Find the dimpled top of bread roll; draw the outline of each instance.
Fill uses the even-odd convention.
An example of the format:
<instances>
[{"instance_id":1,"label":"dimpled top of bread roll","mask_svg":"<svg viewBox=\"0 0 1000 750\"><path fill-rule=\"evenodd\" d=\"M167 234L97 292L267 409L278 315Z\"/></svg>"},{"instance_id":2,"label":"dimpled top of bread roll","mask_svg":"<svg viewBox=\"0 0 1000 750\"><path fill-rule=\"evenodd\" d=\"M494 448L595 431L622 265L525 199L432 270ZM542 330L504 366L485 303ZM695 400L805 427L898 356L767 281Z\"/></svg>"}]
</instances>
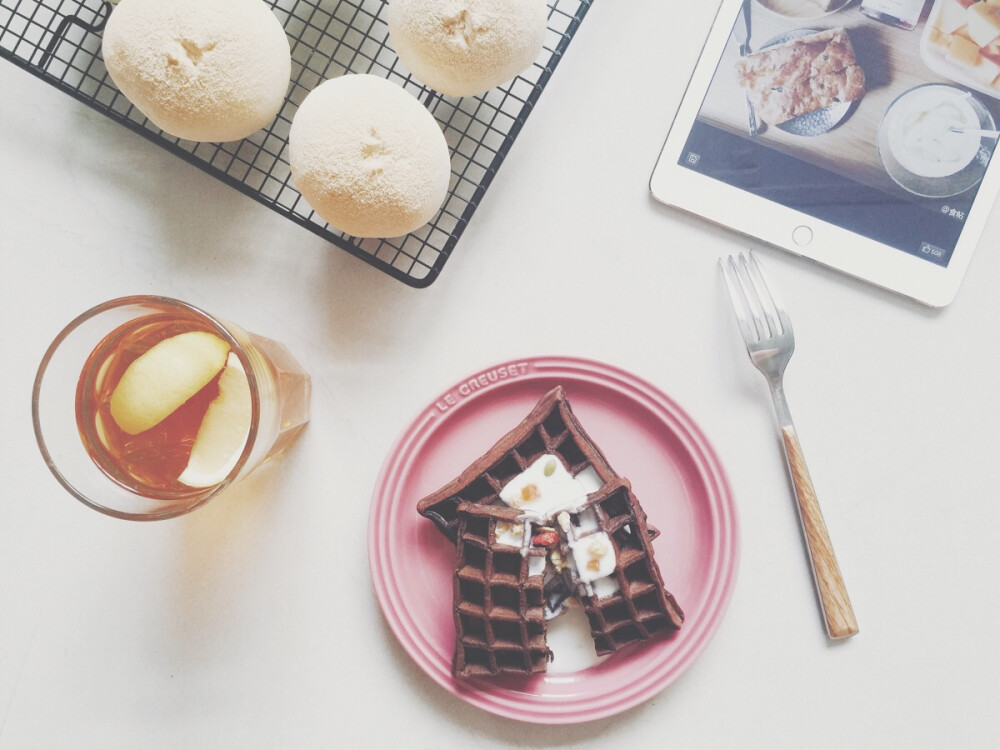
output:
<instances>
[{"instance_id":1,"label":"dimpled top of bread roll","mask_svg":"<svg viewBox=\"0 0 1000 750\"><path fill-rule=\"evenodd\" d=\"M110 76L125 96L158 127L174 136L195 141L221 142L242 139L270 123L282 105L289 84L291 64L289 44L279 20L262 0L122 0L112 12L103 35L102 52Z\"/></svg>"},{"instance_id":2,"label":"dimpled top of bread roll","mask_svg":"<svg viewBox=\"0 0 1000 750\"><path fill-rule=\"evenodd\" d=\"M357 237L393 237L407 234L428 222L435 215L446 197L450 176L450 157L444 135L431 114L416 98L396 84L375 75L349 74L323 82L308 95L295 114L289 136L289 160L294 184L318 215L338 230Z\"/></svg>"},{"instance_id":3,"label":"dimpled top of bread roll","mask_svg":"<svg viewBox=\"0 0 1000 750\"><path fill-rule=\"evenodd\" d=\"M391 42L400 59L415 76L434 89L448 96L468 96L482 93L510 79L531 65L542 49L547 23L547 0L391 0L388 10L388 24Z\"/></svg>"}]
</instances>

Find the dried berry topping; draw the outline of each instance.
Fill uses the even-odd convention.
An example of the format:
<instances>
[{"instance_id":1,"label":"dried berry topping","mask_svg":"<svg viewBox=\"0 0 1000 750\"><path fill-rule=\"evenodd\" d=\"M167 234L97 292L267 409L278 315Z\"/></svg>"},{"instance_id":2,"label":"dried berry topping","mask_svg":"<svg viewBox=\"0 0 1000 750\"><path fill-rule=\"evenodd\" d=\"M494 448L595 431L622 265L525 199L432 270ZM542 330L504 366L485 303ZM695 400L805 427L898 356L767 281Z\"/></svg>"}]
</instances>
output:
<instances>
[{"instance_id":1,"label":"dried berry topping","mask_svg":"<svg viewBox=\"0 0 1000 750\"><path fill-rule=\"evenodd\" d=\"M546 530L537 534L532 537L532 545L539 547L555 547L559 542L559 537L557 533L550 530Z\"/></svg>"}]
</instances>

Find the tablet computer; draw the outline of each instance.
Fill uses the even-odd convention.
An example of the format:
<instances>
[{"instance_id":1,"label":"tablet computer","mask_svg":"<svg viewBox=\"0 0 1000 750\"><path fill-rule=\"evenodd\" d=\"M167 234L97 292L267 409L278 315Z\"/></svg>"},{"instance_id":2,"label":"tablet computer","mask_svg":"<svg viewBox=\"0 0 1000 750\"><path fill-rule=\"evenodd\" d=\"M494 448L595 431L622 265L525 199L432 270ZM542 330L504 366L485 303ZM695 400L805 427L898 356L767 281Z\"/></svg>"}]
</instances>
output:
<instances>
[{"instance_id":1,"label":"tablet computer","mask_svg":"<svg viewBox=\"0 0 1000 750\"><path fill-rule=\"evenodd\" d=\"M1000 118L1000 6L981 0L913 0L863 0L722 0L719 11L653 172L649 188L656 199L933 306L947 305L954 297L1000 189L1000 162L991 164Z\"/></svg>"}]
</instances>

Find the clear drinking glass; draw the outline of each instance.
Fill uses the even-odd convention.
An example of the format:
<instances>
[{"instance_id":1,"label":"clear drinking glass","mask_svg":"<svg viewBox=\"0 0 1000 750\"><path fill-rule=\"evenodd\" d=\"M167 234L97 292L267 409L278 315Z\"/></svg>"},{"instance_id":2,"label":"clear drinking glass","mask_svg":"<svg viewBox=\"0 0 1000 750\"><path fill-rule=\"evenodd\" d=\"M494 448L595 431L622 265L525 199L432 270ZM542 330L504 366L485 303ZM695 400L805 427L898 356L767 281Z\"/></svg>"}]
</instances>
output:
<instances>
[{"instance_id":1,"label":"clear drinking glass","mask_svg":"<svg viewBox=\"0 0 1000 750\"><path fill-rule=\"evenodd\" d=\"M197 509L268 459L286 450L309 420L310 378L281 343L250 333L179 300L154 296L133 296L106 301L79 316L58 334L44 354L33 386L32 411L35 433L43 458L59 482L75 497L93 509L115 517L133 520L156 520L174 517ZM236 371L243 369L249 391L249 434L231 469L208 486L161 486L136 480L103 458L107 418L90 430L89 411L98 412L89 399L90 384L102 382L115 361L125 363L139 354L122 354L138 332L168 330L157 327L170 325L168 337L191 330L210 332L229 345L229 359ZM146 453L143 459L156 463L157 455Z\"/></svg>"}]
</instances>

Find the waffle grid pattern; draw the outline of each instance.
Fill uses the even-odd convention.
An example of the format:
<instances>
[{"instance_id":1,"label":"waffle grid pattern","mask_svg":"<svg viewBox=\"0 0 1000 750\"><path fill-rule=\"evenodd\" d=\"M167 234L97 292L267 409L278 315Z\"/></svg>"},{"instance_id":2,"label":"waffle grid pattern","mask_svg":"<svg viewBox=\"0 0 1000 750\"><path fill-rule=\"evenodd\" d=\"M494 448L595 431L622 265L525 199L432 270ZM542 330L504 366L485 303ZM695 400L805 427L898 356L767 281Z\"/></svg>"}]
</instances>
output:
<instances>
[{"instance_id":1,"label":"waffle grid pattern","mask_svg":"<svg viewBox=\"0 0 1000 750\"><path fill-rule=\"evenodd\" d=\"M497 542L497 523L519 523L522 511L507 506L499 497L500 489L544 454L556 454L572 475L592 466L601 483L601 489L589 495L585 505L570 515L570 525L558 544L563 561L572 554L568 540L581 540L600 531L607 535L614 550L618 591L598 597L594 590L579 591L597 654L604 655L680 628L684 614L664 585L650 545L655 535L627 480L616 475L574 416L561 387L555 387L541 399L528 416L452 482L419 501L416 508L457 544L453 597L455 612L456 642L453 670L460 677L510 672L522 674L545 671L550 654L545 642L545 567L548 549L527 544L522 548Z\"/></svg>"},{"instance_id":2,"label":"waffle grid pattern","mask_svg":"<svg viewBox=\"0 0 1000 750\"><path fill-rule=\"evenodd\" d=\"M620 589L618 593L599 599L595 596L581 596L589 622L597 653L601 655L612 653L630 644L646 640L659 633L677 630L683 621L683 614L671 595L665 590L661 575L655 561L640 506L625 480L592 498L587 507L596 513L598 526L610 539L616 555L615 575Z\"/></svg>"},{"instance_id":3,"label":"waffle grid pattern","mask_svg":"<svg viewBox=\"0 0 1000 750\"><path fill-rule=\"evenodd\" d=\"M486 674L542 672L546 669L551 653L546 644L546 625L544 608L543 575L530 575L531 560L541 558L543 568L546 552L545 548L529 548L524 555L519 548L496 543L496 527L498 523L511 521L514 515L499 508L463 504L458 515L457 565L454 580L456 650L453 668L456 675L467 677Z\"/></svg>"},{"instance_id":4,"label":"waffle grid pattern","mask_svg":"<svg viewBox=\"0 0 1000 750\"><path fill-rule=\"evenodd\" d=\"M506 85L478 97L446 98L424 86L404 70L389 43L384 0L266 0L284 26L292 49L292 79L286 102L272 125L242 141L220 144L194 143L167 136L147 120L114 86L100 56L101 32L113 6L104 0L0 0L0 56L10 61L198 167L310 231L412 287L426 287L437 278L589 8L594 0L550 0L549 24L543 52L536 64ZM287 138L294 112L308 93L324 80L347 72L376 74L398 83L423 101L442 127L451 154L452 172L448 196L438 215L427 225L404 237L384 239L358 239L342 234L317 217L292 184L287 158Z\"/></svg>"},{"instance_id":5,"label":"waffle grid pattern","mask_svg":"<svg viewBox=\"0 0 1000 750\"><path fill-rule=\"evenodd\" d=\"M617 477L592 442L577 424L560 390L548 395L521 424L502 439L485 455L490 456L502 450L502 455L481 471L477 469L472 477L466 474L437 493L421 501L417 510L436 523L445 534L454 540L457 535L459 505L463 503L488 506L495 505L506 507L499 497L499 492L508 481L519 474L541 455L547 453L558 456L569 472L574 476L588 467L594 468L603 485L614 481Z\"/></svg>"}]
</instances>

